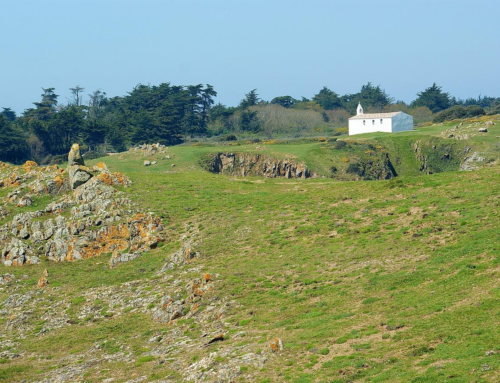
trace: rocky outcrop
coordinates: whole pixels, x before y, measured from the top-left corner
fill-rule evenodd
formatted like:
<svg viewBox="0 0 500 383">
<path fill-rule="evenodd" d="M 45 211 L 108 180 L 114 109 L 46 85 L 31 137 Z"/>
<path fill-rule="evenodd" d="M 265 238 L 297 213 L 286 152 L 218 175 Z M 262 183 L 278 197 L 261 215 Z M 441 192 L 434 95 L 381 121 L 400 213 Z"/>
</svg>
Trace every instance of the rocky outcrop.
<svg viewBox="0 0 500 383">
<path fill-rule="evenodd" d="M 139 151 L 143 153 L 145 155 L 152 155 L 164 153 L 168 150 L 168 147 L 159 143 L 154 143 L 156 144 L 145 144 L 139 145 L 130 149 L 130 151 Z"/>
<path fill-rule="evenodd" d="M 209 156 L 202 164 L 204 168 L 213 173 L 219 173 L 237 176 L 262 176 L 270 178 L 300 178 L 304 179 L 314 176 L 307 168 L 305 164 L 286 159 L 281 160 L 253 153 L 217 153 Z"/>
<path fill-rule="evenodd" d="M 110 259 L 109 264 L 110 268 L 112 268 L 118 266 L 119 264 L 128 262 L 140 257 L 142 255 L 139 253 L 125 253 L 121 254 L 116 254 Z"/>
<path fill-rule="evenodd" d="M 66 192 L 71 188 L 75 188 L 72 193 L 64 195 L 50 203 L 42 210 L 17 214 L 11 220 L 0 227 L 0 256 L 5 265 L 18 266 L 40 262 L 42 257 L 55 262 L 79 260 L 106 254 L 112 254 L 111 266 L 133 259 L 135 255 L 156 247 L 162 239 L 161 233 L 163 229 L 162 221 L 152 214 L 141 214 L 116 186 L 128 186 L 131 182 L 123 174 L 110 172 L 103 162 L 93 167 L 86 167 L 79 153 L 78 145 L 74 144 L 68 158 L 70 164 L 67 173 L 56 167 L 41 169 L 32 164 L 23 166 L 23 171 L 17 168 L 10 169 L 2 185 L 18 186 L 7 195 L 5 203 L 6 208 L 2 208 L 2 216 L 8 216 L 8 206 L 14 204 L 20 207 L 30 206 L 36 196 Z M 89 177 L 79 178 L 78 174 L 89 174 Z"/>
<path fill-rule="evenodd" d="M 466 157 L 462 163 L 460 167 L 461 172 L 462 171 L 472 171 L 478 169 L 484 163 L 485 159 L 484 157 L 480 156 L 478 152 L 473 152 L 472 155 Z"/>
<path fill-rule="evenodd" d="M 84 166 L 78 165 L 68 166 L 67 172 L 68 170 L 69 180 L 70 186 L 73 190 L 80 186 L 84 184 L 92 178 L 92 174 L 88 171 L 90 170 Z"/>
<path fill-rule="evenodd" d="M 33 249 L 26 243 L 16 238 L 11 238 L 9 242 L 5 243 L 1 253 L 1 258 L 6 266 L 21 266 L 25 264 L 33 264 L 40 263 L 40 259 L 34 255 Z"/>
<path fill-rule="evenodd" d="M 433 174 L 448 171 L 454 171 L 459 170 L 462 162 L 467 156 L 470 150 L 470 147 L 464 145 L 464 142 L 446 140 L 441 138 L 433 137 L 426 139 L 418 140 L 412 143 L 415 157 L 420 164 L 420 171 L 426 174 Z"/>
<path fill-rule="evenodd" d="M 387 152 L 381 152 L 379 153 L 366 155 L 362 156 L 355 162 L 350 163 L 347 169 L 347 173 L 354 174 L 362 180 L 377 180 L 390 179 L 398 176 L 391 162 Z"/>
<path fill-rule="evenodd" d="M 164 295 L 161 301 L 160 307 L 153 311 L 152 318 L 157 321 L 164 323 L 168 323 L 184 316 L 191 317 L 197 313 L 201 302 L 207 300 L 207 295 L 213 291 L 213 277 L 207 273 L 201 278 L 197 278 L 191 281 L 185 288 L 184 294 L 185 298 L 181 298 L 180 296 L 174 297 L 168 295 Z"/>
</svg>

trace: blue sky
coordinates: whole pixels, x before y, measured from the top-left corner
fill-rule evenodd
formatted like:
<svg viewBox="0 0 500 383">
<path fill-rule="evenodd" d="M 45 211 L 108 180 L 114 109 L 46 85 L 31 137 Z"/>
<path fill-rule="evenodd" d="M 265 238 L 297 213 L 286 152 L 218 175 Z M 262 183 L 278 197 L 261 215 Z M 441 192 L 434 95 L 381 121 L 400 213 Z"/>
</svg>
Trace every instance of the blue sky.
<svg viewBox="0 0 500 383">
<path fill-rule="evenodd" d="M 260 96 L 266 100 L 285 95 L 312 97 L 325 85 L 339 94 L 354 93 L 369 81 L 384 88 L 392 97 L 409 102 L 415 98 L 416 93 L 436 82 L 453 95 L 462 98 L 481 95 L 500 96 L 500 31 L 498 24 L 500 0 L 358 0 L 300 0 L 134 0 L 0 0 L 0 107 L 10 107 L 19 113 L 41 99 L 42 88 L 55 87 L 61 103 L 66 103 L 70 87 L 77 85 L 85 87 L 85 94 L 100 88 L 111 97 L 124 95 L 139 83 L 156 85 L 165 81 L 176 85 L 211 84 L 218 93 L 217 101 L 234 106 L 252 89 L 257 88 Z"/>
</svg>

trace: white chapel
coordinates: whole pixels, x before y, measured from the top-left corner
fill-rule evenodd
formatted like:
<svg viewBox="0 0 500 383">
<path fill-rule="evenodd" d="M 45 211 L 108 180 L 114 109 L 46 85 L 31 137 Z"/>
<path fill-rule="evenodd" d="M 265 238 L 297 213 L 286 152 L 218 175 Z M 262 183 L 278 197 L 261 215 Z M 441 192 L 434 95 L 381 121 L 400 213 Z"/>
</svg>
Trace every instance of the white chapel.
<svg viewBox="0 0 500 383">
<path fill-rule="evenodd" d="M 349 135 L 376 132 L 390 132 L 388 133 L 414 130 L 413 129 L 413 118 L 412 116 L 402 112 L 380 113 L 364 114 L 361 104 L 359 102 L 357 109 L 357 115 L 350 118 L 349 121 Z"/>
</svg>

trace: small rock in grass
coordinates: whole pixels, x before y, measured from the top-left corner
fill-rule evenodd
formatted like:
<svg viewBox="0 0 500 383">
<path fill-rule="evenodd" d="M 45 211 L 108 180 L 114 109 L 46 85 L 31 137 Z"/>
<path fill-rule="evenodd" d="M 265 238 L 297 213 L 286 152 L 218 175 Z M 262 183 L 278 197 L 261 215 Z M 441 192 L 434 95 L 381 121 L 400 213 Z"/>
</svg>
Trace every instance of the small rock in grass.
<svg viewBox="0 0 500 383">
<path fill-rule="evenodd" d="M 278 338 L 274 338 L 270 343 L 270 345 L 271 351 L 275 353 L 283 350 L 284 347 L 283 344 L 282 340 Z"/>
<path fill-rule="evenodd" d="M 42 276 L 38 281 L 37 287 L 39 288 L 43 288 L 47 286 L 49 284 L 48 279 Z"/>
<path fill-rule="evenodd" d="M 221 341 L 222 341 L 226 338 L 224 338 L 224 334 L 220 334 L 216 336 L 210 340 L 207 344 L 208 345 L 209 345 L 216 342 Z"/>
</svg>

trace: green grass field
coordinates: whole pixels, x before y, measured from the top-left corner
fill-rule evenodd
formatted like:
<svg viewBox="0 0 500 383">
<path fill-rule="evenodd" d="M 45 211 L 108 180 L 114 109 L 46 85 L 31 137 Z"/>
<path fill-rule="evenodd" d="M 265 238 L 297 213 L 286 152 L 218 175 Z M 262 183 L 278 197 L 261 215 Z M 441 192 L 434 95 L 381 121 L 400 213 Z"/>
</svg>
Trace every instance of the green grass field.
<svg viewBox="0 0 500 383">
<path fill-rule="evenodd" d="M 17 276 L 17 294 L 36 290 L 36 282 L 43 269 L 49 268 L 51 285 L 35 297 L 33 318 L 38 318 L 38 329 L 23 335 L 6 331 L 9 318 L 2 316 L 1 351 L 24 353 L 22 358 L 0 359 L 0 381 L 41 380 L 49 370 L 72 364 L 67 355 L 76 355 L 84 366 L 94 344 L 101 342 L 100 355 L 114 355 L 125 348 L 131 351 L 133 362 L 109 360 L 85 367 L 81 381 L 100 381 L 114 376 L 116 382 L 146 375 L 148 380 L 183 381 L 179 366 L 184 368 L 216 351 L 216 365 L 226 363 L 238 353 L 263 353 L 269 357 L 263 368 L 244 364 L 236 381 L 275 382 L 389 382 L 488 382 L 500 380 L 500 219 L 500 168 L 494 164 L 473 172 L 448 171 L 431 175 L 421 174 L 410 141 L 431 140 L 454 123 L 395 135 L 372 134 L 353 138 L 354 142 L 379 145 L 400 161 L 395 167 L 400 177 L 382 181 L 347 181 L 331 176 L 330 166 L 337 165 L 342 173 L 342 158 L 356 153 L 335 149 L 333 142 L 243 144 L 236 146 L 178 146 L 169 148 L 170 160 L 140 155 L 132 152 L 104 158 L 110 170 L 125 173 L 134 183 L 125 193 L 147 211 L 152 211 L 163 218 L 168 230 L 165 245 L 115 269 L 108 269 L 105 257 L 70 263 L 41 265 L 1 269 Z M 181 236 L 192 230 L 199 232 L 201 257 L 194 264 L 218 276 L 217 295 L 236 302 L 221 320 L 229 331 L 225 340 L 206 347 L 191 347 L 180 356 L 151 357 L 150 334 L 179 331 L 196 340 L 203 335 L 199 324 L 182 319 L 170 326 L 152 321 L 151 316 L 125 309 L 122 315 L 92 321 L 75 318 L 86 290 L 136 281 L 139 296 L 150 297 L 156 306 L 162 294 L 172 287 L 158 282 L 156 274 L 168 256 L 179 248 Z M 209 152 L 257 151 L 277 157 L 298 159 L 323 178 L 297 180 L 231 177 L 205 172 L 198 163 Z M 466 143 L 496 160 L 499 126 L 498 122 L 484 138 L 473 136 L 470 143 L 452 142 L 460 150 Z M 64 302 L 57 308 L 74 320 L 75 324 L 41 334 L 44 317 L 59 302 Z M 276 337 L 283 340 L 284 350 L 278 354 L 270 353 L 269 342 Z M 180 274 L 195 275 L 192 264 L 169 271 L 173 278 Z M 158 165 L 144 168 L 142 159 L 158 160 Z M 6 287 L 0 293 L 0 303 L 10 295 Z M 93 302 L 101 310 L 111 310 L 102 302 Z M 235 354 L 223 354 L 228 349 L 237 350 Z"/>
</svg>

